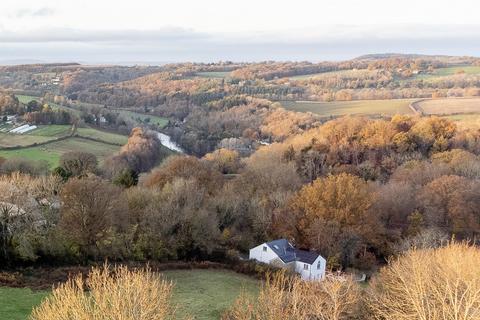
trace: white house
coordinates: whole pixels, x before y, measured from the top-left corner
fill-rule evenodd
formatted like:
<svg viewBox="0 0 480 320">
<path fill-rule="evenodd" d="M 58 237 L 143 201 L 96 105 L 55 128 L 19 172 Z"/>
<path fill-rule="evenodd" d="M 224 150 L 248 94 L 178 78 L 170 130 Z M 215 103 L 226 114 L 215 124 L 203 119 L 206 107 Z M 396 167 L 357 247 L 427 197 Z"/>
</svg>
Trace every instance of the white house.
<svg viewBox="0 0 480 320">
<path fill-rule="evenodd" d="M 280 239 L 265 243 L 250 249 L 249 259 L 254 260 L 279 267 L 286 268 L 296 272 L 301 275 L 302 279 L 307 280 L 320 280 L 325 277 L 326 265 L 326 260 L 318 254 L 313 252 L 297 249 L 285 239 Z"/>
</svg>

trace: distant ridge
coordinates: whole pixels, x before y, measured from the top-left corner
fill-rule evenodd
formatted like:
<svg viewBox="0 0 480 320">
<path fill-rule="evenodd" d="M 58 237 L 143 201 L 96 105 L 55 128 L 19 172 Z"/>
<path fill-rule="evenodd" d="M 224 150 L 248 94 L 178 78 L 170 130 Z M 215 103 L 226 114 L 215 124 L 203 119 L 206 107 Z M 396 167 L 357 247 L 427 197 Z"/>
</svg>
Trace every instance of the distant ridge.
<svg viewBox="0 0 480 320">
<path fill-rule="evenodd" d="M 41 67 L 59 67 L 74 66 L 78 66 L 82 65 L 79 63 L 74 62 L 70 63 L 35 63 L 19 64 L 15 66 L 24 66 Z"/>
<path fill-rule="evenodd" d="M 413 54 L 391 53 L 381 53 L 377 54 L 368 54 L 357 57 L 352 60 L 374 60 L 389 59 L 393 58 L 414 59 L 422 58 L 429 59 L 439 59 L 452 58 L 455 56 L 443 55 L 435 55 Z"/>
</svg>

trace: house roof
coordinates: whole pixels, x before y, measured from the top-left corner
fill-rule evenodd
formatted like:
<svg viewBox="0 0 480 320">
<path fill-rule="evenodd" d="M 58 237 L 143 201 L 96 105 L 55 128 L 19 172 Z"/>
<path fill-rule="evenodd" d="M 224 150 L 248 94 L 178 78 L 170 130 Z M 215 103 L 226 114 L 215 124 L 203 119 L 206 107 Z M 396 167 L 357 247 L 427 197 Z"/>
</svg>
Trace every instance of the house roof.
<svg viewBox="0 0 480 320">
<path fill-rule="evenodd" d="M 277 255 L 284 263 L 288 263 L 294 261 L 298 261 L 303 262 L 308 264 L 312 264 L 318 257 L 320 255 L 314 252 L 296 249 L 285 239 L 279 239 L 266 243 Z"/>
</svg>

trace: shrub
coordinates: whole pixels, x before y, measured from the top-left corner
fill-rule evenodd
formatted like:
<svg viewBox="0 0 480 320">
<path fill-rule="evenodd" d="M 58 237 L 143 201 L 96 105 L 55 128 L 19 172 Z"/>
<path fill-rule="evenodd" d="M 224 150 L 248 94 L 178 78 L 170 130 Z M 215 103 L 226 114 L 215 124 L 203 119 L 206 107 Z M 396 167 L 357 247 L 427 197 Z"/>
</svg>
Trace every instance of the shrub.
<svg viewBox="0 0 480 320">
<path fill-rule="evenodd" d="M 253 300 L 250 296 L 242 293 L 235 303 L 223 316 L 222 320 L 267 320 L 286 319 L 305 320 L 309 319 L 328 320 L 339 320 L 354 319 L 359 310 L 359 288 L 352 279 L 348 278 L 329 277 L 320 282 L 306 282 L 297 277 L 291 277 L 282 272 L 280 272 L 268 277 L 257 299 Z"/>
<path fill-rule="evenodd" d="M 374 319 L 390 320 L 425 319 L 433 320 L 454 319 L 472 320 L 480 318 L 480 300 L 479 296 L 480 288 L 480 249 L 466 244 L 452 243 L 445 247 L 436 249 L 413 249 L 397 259 L 390 262 L 388 266 L 382 269 L 378 276 L 372 281 L 368 304 Z"/>
<path fill-rule="evenodd" d="M 112 270 L 106 265 L 102 268 L 93 268 L 85 282 L 81 276 L 74 278 L 54 289 L 52 295 L 45 300 L 40 306 L 34 309 L 31 318 L 33 320 L 55 320 L 78 319 L 101 320 L 113 319 L 136 320 L 156 320 L 175 319 L 175 309 L 171 302 L 173 284 L 162 279 L 160 275 L 152 272 L 148 269 L 142 270 L 128 270 L 125 266 L 116 267 Z"/>
</svg>

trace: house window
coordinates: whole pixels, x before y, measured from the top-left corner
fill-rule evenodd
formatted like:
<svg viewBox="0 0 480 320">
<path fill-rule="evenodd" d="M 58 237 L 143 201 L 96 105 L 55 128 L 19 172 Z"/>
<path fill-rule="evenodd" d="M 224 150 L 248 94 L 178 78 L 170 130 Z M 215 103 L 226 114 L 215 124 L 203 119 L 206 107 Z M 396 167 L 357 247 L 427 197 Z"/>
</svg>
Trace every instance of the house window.
<svg viewBox="0 0 480 320">
<path fill-rule="evenodd" d="M 308 264 L 304 264 L 304 270 L 308 270 L 309 269 L 309 265 Z"/>
<path fill-rule="evenodd" d="M 317 264 L 317 270 L 320 270 L 321 268 L 321 262 L 320 260 Z"/>
<path fill-rule="evenodd" d="M 266 252 L 267 251 L 267 247 L 265 246 L 263 246 L 263 251 Z"/>
</svg>

